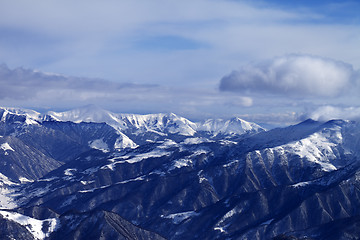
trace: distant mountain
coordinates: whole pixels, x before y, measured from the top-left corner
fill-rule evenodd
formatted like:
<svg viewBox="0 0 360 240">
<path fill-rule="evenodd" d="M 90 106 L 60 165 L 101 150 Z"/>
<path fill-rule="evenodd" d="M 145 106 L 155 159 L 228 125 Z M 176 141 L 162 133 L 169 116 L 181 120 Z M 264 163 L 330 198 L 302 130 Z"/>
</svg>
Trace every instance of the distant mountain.
<svg viewBox="0 0 360 240">
<path fill-rule="evenodd" d="M 209 120 L 204 123 L 195 123 L 174 114 L 150 114 L 146 115 L 126 114 L 115 114 L 92 105 L 62 113 L 52 112 L 41 114 L 32 110 L 13 108 L 0 108 L 0 155 L 3 155 L 2 168 L 0 172 L 4 175 L 3 182 L 9 181 L 13 184 L 24 182 L 34 181 L 84 152 L 95 149 L 105 152 L 119 151 L 123 149 L 132 149 L 151 142 L 166 141 L 170 138 L 179 141 L 197 142 L 206 141 L 207 137 L 216 137 L 220 133 L 229 137 L 237 137 L 241 135 L 259 132 L 264 130 L 255 124 L 246 122 L 239 119 L 226 121 L 222 120 Z M 214 121 L 212 128 L 207 128 L 210 121 Z"/>
<path fill-rule="evenodd" d="M 309 119 L 296 125 L 267 131 L 255 124 L 236 118 L 225 120 L 216 119 L 195 123 L 173 114 L 130 115 L 113 113 L 92 107 L 88 107 L 68 112 L 41 114 L 26 110 L 2 109 L 0 125 L 0 158 L 4 165 L 0 170 L 0 205 L 5 210 L 0 211 L 0 236 L 6 239 L 112 239 L 353 239 L 359 238 L 360 194 L 360 123 L 351 121 L 339 120 L 320 122 Z"/>
<path fill-rule="evenodd" d="M 254 123 L 250 123 L 238 118 L 234 118 L 229 120 L 215 119 L 210 119 L 204 122 L 194 123 L 184 118 L 172 113 L 168 114 L 149 114 L 145 115 L 131 114 L 115 114 L 93 105 L 90 105 L 85 107 L 65 112 L 50 112 L 46 114 L 53 119 L 59 121 L 86 122 L 104 122 L 122 131 L 127 130 L 133 133 L 152 132 L 160 134 L 177 134 L 185 136 L 194 136 L 198 132 L 204 131 L 215 135 L 222 134 L 241 134 L 262 131 L 265 129 Z"/>
</svg>

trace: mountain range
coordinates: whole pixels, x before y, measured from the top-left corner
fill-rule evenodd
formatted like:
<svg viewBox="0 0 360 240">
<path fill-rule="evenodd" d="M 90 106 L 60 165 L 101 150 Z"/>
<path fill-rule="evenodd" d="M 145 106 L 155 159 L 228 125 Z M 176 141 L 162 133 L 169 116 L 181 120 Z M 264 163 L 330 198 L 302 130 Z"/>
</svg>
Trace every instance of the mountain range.
<svg viewBox="0 0 360 240">
<path fill-rule="evenodd" d="M 64 112 L 50 112 L 43 114 L 30 110 L 0 107 L 0 239 L 358 239 L 360 235 L 360 186 L 359 182 L 360 170 L 360 124 L 354 121 L 338 120 L 323 122 L 308 120 L 292 126 L 267 130 L 256 124 L 237 118 L 227 119 L 210 119 L 196 123 L 174 114 L 117 114 L 92 106 Z"/>
</svg>

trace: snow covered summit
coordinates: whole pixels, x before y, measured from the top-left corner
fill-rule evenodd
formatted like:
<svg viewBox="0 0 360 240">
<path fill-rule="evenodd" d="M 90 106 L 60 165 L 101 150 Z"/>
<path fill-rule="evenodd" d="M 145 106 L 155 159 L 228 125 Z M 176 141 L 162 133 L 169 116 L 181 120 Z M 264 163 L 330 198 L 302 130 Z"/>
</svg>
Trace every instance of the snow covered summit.
<svg viewBox="0 0 360 240">
<path fill-rule="evenodd" d="M 104 122 L 121 131 L 128 130 L 139 133 L 144 132 L 152 132 L 160 134 L 179 134 L 185 136 L 193 136 L 198 132 L 206 132 L 216 136 L 219 134 L 240 135 L 246 133 L 253 133 L 266 130 L 256 124 L 248 122 L 239 118 L 233 118 L 229 120 L 217 119 L 211 119 L 201 122 L 196 123 L 172 113 L 147 114 L 143 115 L 139 114 L 123 114 L 115 113 L 105 110 L 93 105 L 92 105 L 64 112 L 48 112 L 47 114 L 51 119 L 59 121 L 86 122 Z"/>
<path fill-rule="evenodd" d="M 212 133 L 215 135 L 221 134 L 240 135 L 246 133 L 257 132 L 264 131 L 265 129 L 258 125 L 254 123 L 248 122 L 244 120 L 237 117 L 228 120 L 220 119 L 209 119 L 204 121 L 197 124 L 197 130 L 200 131 L 204 131 Z"/>
</svg>

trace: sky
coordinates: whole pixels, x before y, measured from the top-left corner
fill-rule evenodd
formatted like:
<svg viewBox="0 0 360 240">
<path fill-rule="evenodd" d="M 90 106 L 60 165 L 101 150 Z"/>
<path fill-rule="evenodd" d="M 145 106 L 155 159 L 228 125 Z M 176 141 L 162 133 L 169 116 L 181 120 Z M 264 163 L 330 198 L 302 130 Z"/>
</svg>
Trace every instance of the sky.
<svg viewBox="0 0 360 240">
<path fill-rule="evenodd" d="M 195 121 L 207 118 L 229 118 L 235 116 L 262 124 L 279 126 L 297 123 L 308 118 L 325 121 L 334 118 L 356 120 L 360 118 L 360 14 L 360 2 L 351 0 L 338 1 L 328 0 L 274 0 L 270 1 L 252 0 L 191 0 L 177 1 L 167 0 L 139 1 L 91 0 L 40 0 L 36 1 L 18 0 L 0 0 L 0 74 L 0 106 L 21 107 L 44 111 L 52 110 L 61 111 L 93 104 L 114 112 L 147 114 L 145 113 L 172 112 Z"/>
</svg>

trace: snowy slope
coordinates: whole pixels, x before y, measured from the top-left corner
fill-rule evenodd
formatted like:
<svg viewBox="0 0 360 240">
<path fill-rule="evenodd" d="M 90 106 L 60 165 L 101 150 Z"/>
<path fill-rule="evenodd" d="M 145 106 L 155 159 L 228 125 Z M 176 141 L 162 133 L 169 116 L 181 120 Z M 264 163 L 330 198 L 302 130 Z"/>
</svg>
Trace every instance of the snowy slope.
<svg viewBox="0 0 360 240">
<path fill-rule="evenodd" d="M 326 172 L 333 171 L 348 164 L 349 158 L 347 158 L 347 154 L 358 152 L 357 146 L 351 146 L 343 139 L 348 139 L 352 132 L 355 132 L 355 129 L 360 129 L 357 124 L 347 121 L 333 121 L 322 124 L 323 123 L 308 120 L 295 126 L 291 126 L 283 129 L 276 129 L 253 137 L 248 145 L 251 150 L 247 154 L 249 160 L 258 166 L 262 165 L 268 172 L 272 172 L 273 166 L 278 164 L 292 168 L 303 168 L 306 166 L 319 166 L 321 170 Z"/>
<path fill-rule="evenodd" d="M 42 240 L 49 236 L 50 234 L 58 228 L 60 223 L 57 219 L 53 218 L 50 219 L 40 220 L 23 215 L 15 212 L 7 211 L 0 211 L 0 215 L 4 218 L 17 223 L 21 225 L 27 229 L 33 236 L 34 238 L 38 240 Z"/>
</svg>

